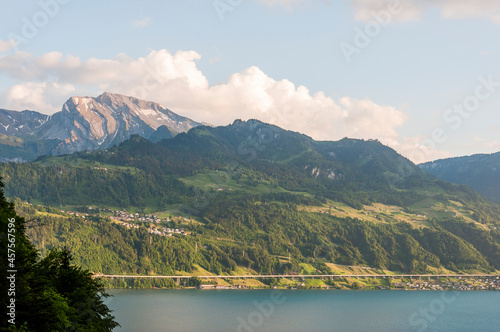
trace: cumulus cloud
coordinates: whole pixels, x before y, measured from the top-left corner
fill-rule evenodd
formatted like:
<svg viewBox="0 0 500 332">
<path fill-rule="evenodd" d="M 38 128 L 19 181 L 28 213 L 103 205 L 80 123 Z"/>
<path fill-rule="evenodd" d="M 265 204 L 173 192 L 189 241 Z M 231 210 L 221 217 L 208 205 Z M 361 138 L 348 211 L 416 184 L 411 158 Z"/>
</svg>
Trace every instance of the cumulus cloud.
<svg viewBox="0 0 500 332">
<path fill-rule="evenodd" d="M 180 51 L 174 54 L 164 50 L 150 52 L 146 57 L 134 58 L 121 54 L 112 59 L 91 58 L 84 61 L 74 56 L 53 52 L 37 57 L 27 53 L 19 53 L 0 57 L 0 73 L 20 81 L 0 96 L 0 106 L 12 109 L 33 109 L 49 114 L 60 110 L 63 103 L 72 95 L 95 94 L 106 91 L 123 94 L 160 103 L 175 112 L 199 121 L 220 125 L 232 123 L 236 119 L 257 119 L 306 134 L 320 140 L 335 140 L 345 137 L 369 139 L 379 139 L 402 152 L 410 150 L 413 142 L 405 142 L 396 130 L 406 121 L 406 114 L 390 105 L 380 105 L 370 100 L 360 100 L 348 96 L 335 99 L 320 92 L 312 94 L 306 86 L 297 86 L 289 80 L 275 80 L 258 68 L 253 66 L 233 74 L 223 83 L 211 85 L 206 77 L 198 68 L 196 62 L 202 57 L 194 51 Z"/>
<path fill-rule="evenodd" d="M 500 23 L 500 3 L 496 0 L 476 0 L 472 1 L 466 0 L 441 0 L 442 5 L 441 3 L 440 7 L 444 17 L 451 18 L 465 18 L 470 17 L 485 18 L 490 19 L 496 23 Z"/>
<path fill-rule="evenodd" d="M 53 110 L 61 107 L 61 96 L 66 95 L 67 96 L 75 92 L 75 87 L 70 84 L 59 84 L 56 82 L 25 82 L 12 86 L 0 97 L 7 108 L 15 110 L 33 110 L 45 113 L 52 113 Z"/>
<path fill-rule="evenodd" d="M 428 138 L 420 135 L 412 137 L 400 137 L 397 139 L 385 138 L 381 139 L 382 143 L 391 147 L 399 153 L 415 163 L 418 164 L 430 161 L 447 158 L 451 157 L 451 153 L 447 151 L 438 149 L 436 146 L 431 146 L 428 142 Z"/>
<path fill-rule="evenodd" d="M 6 52 L 7 51 L 11 49 L 15 46 L 15 42 L 14 40 L 10 40 L 6 41 L 0 40 L 0 53 Z"/>
<path fill-rule="evenodd" d="M 376 15 L 382 13 L 388 13 L 392 21 L 408 21 L 417 19 L 422 14 L 423 10 L 422 3 L 426 0 L 355 0 L 351 0 L 350 3 L 355 13 L 355 18 L 360 21 L 372 21 Z"/>
<path fill-rule="evenodd" d="M 350 0 L 351 5 L 355 12 L 356 19 L 363 21 L 369 21 L 373 19 L 374 13 L 382 11 L 387 11 L 391 8 L 398 8 L 393 17 L 396 21 L 402 21 L 415 20 L 421 17 L 424 12 L 430 9 L 436 8 L 441 11 L 443 17 L 455 19 L 468 18 L 482 18 L 490 20 L 496 23 L 500 23 L 500 2 L 496 0 L 476 0 L 472 1 L 468 0 Z"/>
</svg>

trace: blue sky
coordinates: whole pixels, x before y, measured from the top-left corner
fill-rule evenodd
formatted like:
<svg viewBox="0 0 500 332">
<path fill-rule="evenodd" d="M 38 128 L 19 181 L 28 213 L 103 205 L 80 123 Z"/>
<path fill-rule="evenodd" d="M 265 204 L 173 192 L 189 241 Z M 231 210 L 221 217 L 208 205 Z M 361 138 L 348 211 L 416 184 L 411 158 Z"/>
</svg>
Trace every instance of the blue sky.
<svg viewBox="0 0 500 332">
<path fill-rule="evenodd" d="M 97 95 L 104 91 L 126 94 L 158 102 L 180 114 L 217 125 L 230 123 L 235 119 L 255 118 L 307 134 L 317 139 L 339 139 L 346 136 L 378 139 L 418 163 L 443 157 L 500 151 L 500 72 L 499 68 L 500 50 L 500 2 L 491 0 L 401 0 L 349 0 L 249 0 L 107 1 L 47 0 L 28 2 L 2 2 L 4 9 L 0 14 L 0 107 L 15 110 L 30 109 L 50 114 L 60 110 L 63 103 L 72 95 Z M 464 104 L 468 110 L 460 112 L 453 106 Z M 360 30 L 365 38 L 359 43 Z"/>
</svg>

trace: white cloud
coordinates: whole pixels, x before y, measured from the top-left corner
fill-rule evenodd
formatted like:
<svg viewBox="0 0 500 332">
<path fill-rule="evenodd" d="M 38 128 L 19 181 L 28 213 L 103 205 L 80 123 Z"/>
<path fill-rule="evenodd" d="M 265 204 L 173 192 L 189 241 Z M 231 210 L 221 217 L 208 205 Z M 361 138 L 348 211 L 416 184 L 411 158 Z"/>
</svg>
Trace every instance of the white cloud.
<svg viewBox="0 0 500 332">
<path fill-rule="evenodd" d="M 7 51 L 11 49 L 15 46 L 15 42 L 14 40 L 10 40 L 6 41 L 0 40 L 0 53 L 6 52 Z"/>
<path fill-rule="evenodd" d="M 422 4 L 425 0 L 351 0 L 350 3 L 355 12 L 356 19 L 360 21 L 372 21 L 377 14 L 387 13 L 392 21 L 406 21 L 415 20 L 419 18 L 423 11 Z"/>
<path fill-rule="evenodd" d="M 449 18 L 465 18 L 469 17 L 484 18 L 490 19 L 496 23 L 500 23 L 500 2 L 496 0 L 476 0 L 472 1 L 468 0 L 440 0 L 440 6 L 443 16 Z"/>
<path fill-rule="evenodd" d="M 149 25 L 151 21 L 151 18 L 149 17 L 142 17 L 144 18 L 133 20 L 132 19 L 132 23 L 131 21 L 132 26 L 137 27 L 145 27 Z"/>
<path fill-rule="evenodd" d="M 24 82 L 11 87 L 0 97 L 7 108 L 15 110 L 33 110 L 45 113 L 52 113 L 56 109 L 60 109 L 62 105 L 61 100 L 62 94 L 67 96 L 75 92 L 75 87 L 70 84 L 59 84 L 56 82 Z"/>
<path fill-rule="evenodd" d="M 402 10 L 394 18 L 402 21 L 415 20 L 421 17 L 424 12 L 430 9 L 436 8 L 441 11 L 442 16 L 445 18 L 459 19 L 464 18 L 482 18 L 490 20 L 496 23 L 500 23 L 500 1 L 496 0 L 399 0 L 351 0 L 350 2 L 355 12 L 356 19 L 363 21 L 369 21 L 373 19 L 373 13 L 389 9 L 391 5 L 400 4 L 398 7 Z"/>
<path fill-rule="evenodd" d="M 165 50 L 151 51 L 146 57 L 132 58 L 123 53 L 112 59 L 99 59 L 93 58 L 83 61 L 76 57 L 54 52 L 35 57 L 27 53 L 21 53 L 0 57 L 0 72 L 20 81 L 0 96 L 0 106 L 12 109 L 32 109 L 50 114 L 60 110 L 63 103 L 72 95 L 93 95 L 106 91 L 124 94 L 161 103 L 175 112 L 193 119 L 219 125 L 231 123 L 238 118 L 246 120 L 254 118 L 309 135 L 318 140 L 335 140 L 345 137 L 378 139 L 404 153 L 419 147 L 413 142 L 408 142 L 398 134 L 397 130 L 406 120 L 405 113 L 391 106 L 377 104 L 370 100 L 360 100 L 347 96 L 337 100 L 320 92 L 313 94 L 304 86 L 297 86 L 288 80 L 275 80 L 254 65 L 230 76 L 225 83 L 211 85 L 195 63 L 202 57 L 194 51 L 182 51 L 172 54 Z"/>
<path fill-rule="evenodd" d="M 425 143 L 428 139 L 425 137 L 420 135 L 413 137 L 401 137 L 398 139 L 381 139 L 381 142 L 393 148 L 399 153 L 412 161 L 417 164 L 451 157 L 451 153 L 447 151 L 437 149 L 435 147 Z"/>
<path fill-rule="evenodd" d="M 348 116 L 345 120 L 347 127 L 352 129 L 358 137 L 375 138 L 396 138 L 400 135 L 396 132 L 396 128 L 404 124 L 405 120 L 407 119 L 406 114 L 390 106 L 380 106 L 369 100 L 355 100 L 348 97 L 343 97 L 340 102 L 347 111 Z M 367 137 L 364 133 L 368 133 L 372 137 Z"/>
</svg>

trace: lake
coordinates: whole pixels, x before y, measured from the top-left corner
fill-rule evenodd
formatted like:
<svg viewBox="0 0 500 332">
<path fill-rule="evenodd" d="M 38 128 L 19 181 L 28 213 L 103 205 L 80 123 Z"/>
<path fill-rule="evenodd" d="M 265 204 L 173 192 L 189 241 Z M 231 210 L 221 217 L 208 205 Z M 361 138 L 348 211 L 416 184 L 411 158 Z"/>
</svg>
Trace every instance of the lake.
<svg viewBox="0 0 500 332">
<path fill-rule="evenodd" d="M 115 297 L 105 300 L 122 326 L 114 331 L 188 331 L 192 332 L 225 331 L 247 332 L 260 331 L 446 331 L 500 331 L 500 292 L 404 291 L 349 291 L 327 290 L 156 290 L 111 290 L 110 293 Z"/>
</svg>

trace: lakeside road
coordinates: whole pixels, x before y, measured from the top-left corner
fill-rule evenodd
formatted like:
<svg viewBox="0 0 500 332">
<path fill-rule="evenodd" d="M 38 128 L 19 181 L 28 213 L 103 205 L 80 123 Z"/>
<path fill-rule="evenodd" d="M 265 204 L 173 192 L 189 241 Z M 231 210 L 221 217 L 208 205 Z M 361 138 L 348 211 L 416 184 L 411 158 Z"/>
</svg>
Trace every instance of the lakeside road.
<svg viewBox="0 0 500 332">
<path fill-rule="evenodd" d="M 418 290 L 461 290 L 465 291 L 474 290 L 500 290 L 500 275 L 492 274 L 441 274 L 437 275 L 425 274 L 400 274 L 386 275 L 364 274 L 323 274 L 309 275 L 233 275 L 229 276 L 223 275 L 199 276 L 157 276 L 113 275 L 96 275 L 94 276 L 104 278 L 112 284 L 117 281 L 114 285 L 118 288 L 126 287 L 131 288 L 142 287 L 162 288 L 194 286 L 201 289 L 239 289 L 243 288 L 262 289 L 268 288 L 309 289 L 395 289 Z"/>
<path fill-rule="evenodd" d="M 195 276 L 197 275 L 189 276 L 171 276 L 149 275 L 146 276 L 142 275 L 114 275 L 94 274 L 93 277 L 112 278 L 155 278 L 178 279 L 188 279 L 196 277 L 202 279 L 242 279 L 281 278 L 285 278 L 290 279 L 299 278 L 393 278 L 391 279 L 400 278 L 468 278 L 493 278 L 500 279 L 500 275 L 484 274 L 406 274 L 384 275 L 365 274 L 363 275 L 357 274 L 345 275 L 333 274 L 311 275 L 234 275 L 229 275 Z"/>
</svg>

